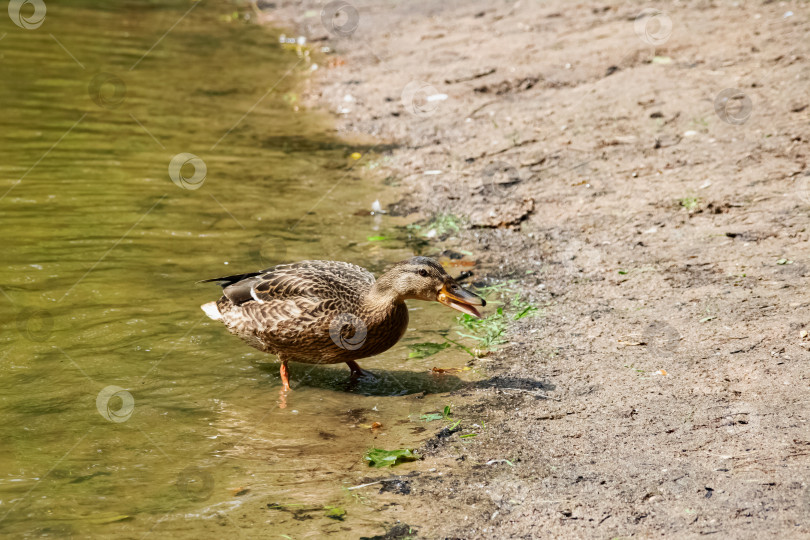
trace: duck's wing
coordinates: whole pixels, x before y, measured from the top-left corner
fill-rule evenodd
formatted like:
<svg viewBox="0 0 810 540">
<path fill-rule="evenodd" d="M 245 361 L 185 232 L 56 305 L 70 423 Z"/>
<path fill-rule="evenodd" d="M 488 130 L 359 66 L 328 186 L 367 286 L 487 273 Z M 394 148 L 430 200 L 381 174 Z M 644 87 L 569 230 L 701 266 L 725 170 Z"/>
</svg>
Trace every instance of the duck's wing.
<svg viewBox="0 0 810 540">
<path fill-rule="evenodd" d="M 297 263 L 277 266 L 263 271 L 207 280 L 218 282 L 223 288 L 223 296 L 217 301 L 206 304 L 201 308 L 213 319 L 222 321 L 230 330 L 261 350 L 284 354 L 286 358 L 307 361 L 317 358 L 324 362 L 339 349 L 332 347 L 330 329 L 335 317 L 356 311 L 362 297 L 375 281 L 373 275 L 365 269 L 349 263 L 332 261 L 305 261 Z"/>
<path fill-rule="evenodd" d="M 363 293 L 375 283 L 375 277 L 364 268 L 347 262 L 331 261 L 303 261 L 297 263 L 281 265 L 256 272 L 204 280 L 204 282 L 216 282 L 223 287 L 223 295 L 234 305 L 239 306 L 253 301 L 259 304 L 271 303 L 276 300 L 285 300 L 300 297 L 312 300 L 353 300 Z"/>
</svg>

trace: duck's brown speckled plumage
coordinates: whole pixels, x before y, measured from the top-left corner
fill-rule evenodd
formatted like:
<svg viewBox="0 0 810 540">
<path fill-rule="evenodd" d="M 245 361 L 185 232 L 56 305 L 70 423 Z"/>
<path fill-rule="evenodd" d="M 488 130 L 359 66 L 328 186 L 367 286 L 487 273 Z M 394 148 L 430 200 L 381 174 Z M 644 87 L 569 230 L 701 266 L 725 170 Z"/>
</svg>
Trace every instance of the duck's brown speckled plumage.
<svg viewBox="0 0 810 540">
<path fill-rule="evenodd" d="M 261 271 L 213 279 L 223 287 L 223 295 L 219 300 L 203 305 L 203 310 L 213 319 L 222 321 L 228 329 L 257 349 L 278 355 L 281 362 L 281 376 L 285 390 L 289 388 L 287 366 L 288 361 L 316 364 L 348 363 L 353 375 L 363 374 L 355 360 L 376 355 L 392 347 L 403 336 L 408 324 L 407 299 L 438 301 L 466 313 L 480 316 L 473 306 L 486 304 L 482 299 L 460 287 L 435 260 L 425 257 L 415 257 L 394 265 L 377 280 L 370 272 L 354 264 L 334 261 L 306 261 L 278 266 Z"/>
</svg>

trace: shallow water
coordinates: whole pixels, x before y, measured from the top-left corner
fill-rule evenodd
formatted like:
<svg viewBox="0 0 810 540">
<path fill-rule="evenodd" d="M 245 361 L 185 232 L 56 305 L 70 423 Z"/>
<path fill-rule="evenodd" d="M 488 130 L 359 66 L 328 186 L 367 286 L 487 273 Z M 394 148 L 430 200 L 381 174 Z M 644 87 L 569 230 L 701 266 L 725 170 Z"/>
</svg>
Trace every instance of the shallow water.
<svg viewBox="0 0 810 540">
<path fill-rule="evenodd" d="M 360 363 L 378 377 L 351 387 L 346 366 L 291 366 L 292 380 L 301 383 L 280 408 L 278 363 L 228 334 L 220 324 L 205 319 L 198 305 L 218 297 L 218 287 L 197 280 L 310 257 L 349 260 L 378 271 L 386 264 L 411 255 L 386 216 L 355 215 L 389 195 L 367 170 L 374 164 L 373 141 L 337 140 L 328 115 L 297 109 L 296 87 L 311 65 L 298 51 L 279 47 L 277 34 L 232 15 L 237 9 L 225 3 L 139 2 L 108 3 L 84 1 L 65 6 L 49 2 L 42 26 L 24 30 L 5 17 L 0 24 L 0 100 L 0 212 L 4 229 L 0 286 L 4 330 L 0 336 L 0 435 L 0 533 L 18 536 L 199 536 L 250 531 L 250 535 L 306 537 L 331 533 L 356 535 L 381 532 L 373 507 L 359 503 L 344 489 L 372 473 L 361 459 L 368 447 L 396 448 L 418 443 L 422 425 L 415 417 L 447 404 L 446 392 L 464 383 L 461 377 L 427 373 L 431 366 L 460 367 L 467 358 L 450 351 L 422 360 L 408 359 L 407 342 L 437 340 L 432 331 L 451 328 L 455 315 L 439 305 L 413 304 L 411 328 L 404 341 L 383 355 Z M 347 513 L 343 522 L 326 518 L 323 506 L 341 506 Z M 349 157 L 355 151 L 365 155 L 357 163 Z M 387 235 L 395 239 L 381 242 L 370 238 Z"/>
</svg>

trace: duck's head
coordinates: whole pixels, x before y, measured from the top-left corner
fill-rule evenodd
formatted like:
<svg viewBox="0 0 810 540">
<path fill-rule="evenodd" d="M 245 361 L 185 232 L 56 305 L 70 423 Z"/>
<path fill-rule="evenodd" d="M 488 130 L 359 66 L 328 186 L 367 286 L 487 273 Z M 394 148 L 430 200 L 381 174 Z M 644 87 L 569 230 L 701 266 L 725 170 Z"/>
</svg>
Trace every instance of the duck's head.
<svg viewBox="0 0 810 540">
<path fill-rule="evenodd" d="M 440 264 L 433 259 L 419 256 L 403 261 L 390 267 L 377 282 L 389 290 L 399 300 L 416 299 L 428 301 L 436 301 L 462 312 L 480 318 L 481 315 L 475 306 L 486 306 L 484 299 L 462 288 L 453 278 L 448 275 Z"/>
</svg>

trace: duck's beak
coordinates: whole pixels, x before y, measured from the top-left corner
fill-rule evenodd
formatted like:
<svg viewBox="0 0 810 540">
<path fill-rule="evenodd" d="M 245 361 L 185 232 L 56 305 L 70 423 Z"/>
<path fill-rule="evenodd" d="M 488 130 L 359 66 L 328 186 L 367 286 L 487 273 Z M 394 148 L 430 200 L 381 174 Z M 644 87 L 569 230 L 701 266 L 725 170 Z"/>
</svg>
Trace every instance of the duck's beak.
<svg viewBox="0 0 810 540">
<path fill-rule="evenodd" d="M 444 284 L 438 294 L 437 301 L 452 308 L 475 317 L 481 318 L 481 313 L 473 306 L 486 306 L 486 301 L 482 298 L 464 289 L 454 281 L 450 280 Z"/>
</svg>

